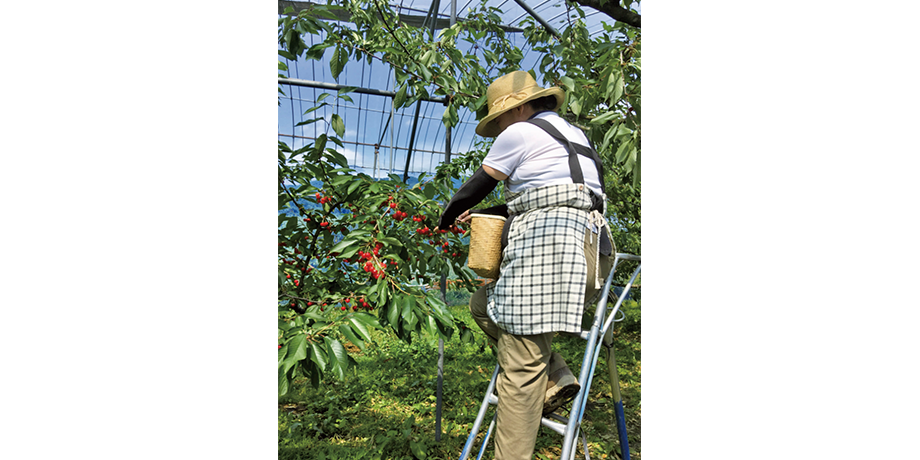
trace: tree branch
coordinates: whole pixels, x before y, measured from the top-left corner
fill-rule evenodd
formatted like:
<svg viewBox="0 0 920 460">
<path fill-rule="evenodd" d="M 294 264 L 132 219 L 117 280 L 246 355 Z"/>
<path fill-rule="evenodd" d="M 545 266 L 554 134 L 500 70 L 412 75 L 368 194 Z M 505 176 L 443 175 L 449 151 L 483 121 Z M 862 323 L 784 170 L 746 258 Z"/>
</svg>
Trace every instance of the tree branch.
<svg viewBox="0 0 920 460">
<path fill-rule="evenodd" d="M 641 28 L 641 15 L 620 6 L 619 0 L 608 0 L 602 5 L 599 0 L 571 0 L 581 5 L 592 8 L 602 12 L 606 14 L 615 20 L 622 22 L 637 28 Z"/>
</svg>

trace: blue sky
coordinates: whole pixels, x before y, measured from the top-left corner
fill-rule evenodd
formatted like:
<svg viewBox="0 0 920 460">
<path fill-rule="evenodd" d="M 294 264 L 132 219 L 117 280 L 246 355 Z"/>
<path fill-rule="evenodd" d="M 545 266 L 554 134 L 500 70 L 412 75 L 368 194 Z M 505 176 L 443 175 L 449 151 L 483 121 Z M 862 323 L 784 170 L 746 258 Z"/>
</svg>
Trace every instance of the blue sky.
<svg viewBox="0 0 920 460">
<path fill-rule="evenodd" d="M 404 171 L 416 105 L 395 110 L 395 124 L 388 126 L 391 101 L 390 97 L 352 93 L 353 102 L 337 101 L 332 96 L 324 100 L 331 104 L 311 114 L 311 118 L 321 116 L 328 120 L 336 112 L 345 120 L 344 154 L 354 168 L 372 175 L 375 162 L 374 143 L 382 145 L 377 154 L 377 177 L 384 176 L 391 171 L 401 176 Z M 387 66 L 380 62 L 349 61 L 337 81 L 332 78 L 329 68 L 330 52 L 325 53 L 322 60 L 285 60 L 289 69 L 288 76 L 292 78 L 383 90 L 394 91 L 393 75 Z M 282 85 L 286 95 L 278 108 L 278 139 L 297 149 L 326 130 L 327 124 L 319 122 L 303 127 L 294 127 L 302 118 L 303 112 L 314 106 L 317 98 L 325 91 L 334 95 L 335 91 Z M 410 167 L 410 174 L 433 170 L 444 159 L 445 143 L 445 129 L 440 120 L 445 108 L 441 103 L 420 102 L 421 107 Z M 474 132 L 476 124 L 475 116 L 466 109 L 460 109 L 460 125 L 453 129 L 451 154 L 472 151 L 478 138 Z M 559 2 L 531 1 L 531 8 L 556 27 L 563 28 L 565 19 L 565 10 Z M 508 36 L 523 51 L 522 70 L 534 69 L 538 75 L 538 82 L 543 85 L 537 62 L 539 55 L 526 46 L 521 33 L 513 33 Z M 511 0 L 492 3 L 504 11 L 501 16 L 506 24 L 518 25 L 521 21 L 529 17 L 523 9 Z M 392 6 L 403 14 L 424 15 L 430 4 L 409 0 Z M 588 10 L 585 20 L 591 33 L 602 31 L 601 20 L 610 20 L 604 15 Z M 473 2 L 459 2 L 456 15 L 463 18 Z M 450 2 L 441 3 L 440 16 L 449 18 Z M 320 42 L 322 36 L 308 36 L 303 38 L 308 45 Z M 473 46 L 461 40 L 458 46 Z M 391 135 L 396 149 L 391 152 Z"/>
</svg>

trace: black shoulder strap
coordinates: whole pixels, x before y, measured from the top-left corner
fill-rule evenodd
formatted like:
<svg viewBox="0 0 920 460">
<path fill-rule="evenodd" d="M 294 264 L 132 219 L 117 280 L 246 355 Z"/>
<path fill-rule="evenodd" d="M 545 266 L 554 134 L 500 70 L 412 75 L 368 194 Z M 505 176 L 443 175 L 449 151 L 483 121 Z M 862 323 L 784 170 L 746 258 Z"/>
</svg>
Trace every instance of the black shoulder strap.
<svg viewBox="0 0 920 460">
<path fill-rule="evenodd" d="M 565 147 L 569 155 L 568 161 L 574 183 L 584 183 L 584 176 L 577 157 L 579 155 L 589 158 L 594 162 L 597 169 L 598 177 L 602 190 L 606 195 L 602 162 L 598 154 L 594 148 L 580 145 L 573 144 L 569 139 L 565 137 L 548 121 L 541 119 L 529 119 L 527 122 L 539 127 Z"/>
</svg>

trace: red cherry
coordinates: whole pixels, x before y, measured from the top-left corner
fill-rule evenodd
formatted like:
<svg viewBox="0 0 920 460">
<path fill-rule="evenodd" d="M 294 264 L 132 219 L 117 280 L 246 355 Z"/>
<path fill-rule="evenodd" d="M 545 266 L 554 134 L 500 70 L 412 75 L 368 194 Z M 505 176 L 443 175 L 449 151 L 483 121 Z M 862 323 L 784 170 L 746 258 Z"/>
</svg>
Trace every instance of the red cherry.
<svg viewBox="0 0 920 460">
<path fill-rule="evenodd" d="M 320 226 L 325 228 L 326 227 L 330 224 L 329 223 L 324 221 L 325 222 L 320 223 Z"/>
<path fill-rule="evenodd" d="M 287 279 L 289 279 L 292 277 L 290 276 L 292 275 L 288 274 L 286 275 Z"/>
<path fill-rule="evenodd" d="M 341 309 L 342 311 L 346 311 L 347 307 L 346 306 L 342 306 Z"/>
<path fill-rule="evenodd" d="M 278 347 L 278 349 L 281 349 L 282 347 L 283 346 L 279 344 Z"/>
</svg>

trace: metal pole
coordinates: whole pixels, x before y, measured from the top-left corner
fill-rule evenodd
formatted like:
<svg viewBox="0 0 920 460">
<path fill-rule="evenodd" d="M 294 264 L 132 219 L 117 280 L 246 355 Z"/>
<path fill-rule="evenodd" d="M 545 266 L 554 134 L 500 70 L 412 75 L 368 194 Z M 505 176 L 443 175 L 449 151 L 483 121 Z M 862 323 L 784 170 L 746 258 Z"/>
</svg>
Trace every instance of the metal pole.
<svg viewBox="0 0 920 460">
<path fill-rule="evenodd" d="M 550 25 L 542 18 L 522 0 L 513 0 L 518 4 L 529 14 L 548 30 L 552 34 L 561 41 L 562 38 L 558 31 Z"/>
<path fill-rule="evenodd" d="M 408 183 L 408 174 L 411 160 L 411 156 L 414 145 L 415 137 L 421 105 L 420 106 L 420 101 L 416 101 L 416 108 L 410 139 L 409 149 L 407 153 L 407 158 L 404 172 L 403 181 Z M 433 37 L 437 18 L 437 11 L 439 7 L 440 0 L 436 0 L 431 4 L 424 26 L 430 22 L 430 30 Z M 446 98 L 441 98 L 445 101 L 446 103 Z"/>
<path fill-rule="evenodd" d="M 407 153 L 407 157 L 404 172 L 403 181 L 407 183 L 408 181 L 408 175 L 415 138 L 418 121 L 420 110 L 420 101 L 416 101 L 416 109 L 413 122 L 410 138 L 409 148 Z"/>
<path fill-rule="evenodd" d="M 441 432 L 441 427 L 442 390 L 443 372 L 444 344 L 443 338 L 439 338 L 438 378 L 437 387 L 436 424 L 436 442 L 440 440 Z M 447 274 L 442 272 L 441 281 L 441 289 L 442 301 L 447 305 L 446 292 L 446 282 Z M 450 151 L 450 128 L 447 128 L 447 156 L 449 159 Z M 451 27 L 455 21 L 453 10 L 456 0 L 452 0 Z M 437 18 L 437 8 L 433 9 L 434 15 L 433 20 Z M 434 31 L 434 20 L 432 23 L 432 36 Z M 436 2 L 439 6 L 440 1 L 436 0 Z"/>
<path fill-rule="evenodd" d="M 446 144 L 445 163 L 449 163 L 451 159 L 451 127 L 447 127 L 446 130 Z"/>
<path fill-rule="evenodd" d="M 389 127 L 393 114 L 391 112 L 390 116 L 387 121 L 380 139 L 375 146 L 375 158 L 373 172 L 373 177 L 377 178 L 376 177 L 377 171 L 377 163 L 379 151 L 379 146 L 382 145 L 382 140 L 386 133 L 387 127 Z M 391 101 L 391 110 L 392 110 L 392 99 Z M 392 141 L 390 147 L 392 151 Z"/>
<path fill-rule="evenodd" d="M 436 401 L 436 422 L 435 441 L 439 443 L 441 436 L 442 402 L 443 372 L 444 358 L 444 342 L 443 338 L 439 338 L 438 347 L 438 367 L 437 378 Z M 440 286 L 442 301 L 447 305 L 446 294 L 447 277 L 446 273 L 442 273 L 440 282 Z"/>
<path fill-rule="evenodd" d="M 393 170 L 393 166 L 395 155 L 395 126 L 396 122 L 395 118 L 395 98 L 391 98 L 391 117 L 393 122 L 390 126 L 391 141 L 390 146 L 390 157 L 389 174 L 392 174 Z M 395 67 L 393 71 L 394 91 L 396 87 L 396 80 Z"/>
<path fill-rule="evenodd" d="M 294 86 L 307 87 L 334 90 L 338 91 L 344 88 L 349 88 L 349 86 L 306 80 L 278 77 L 278 84 L 286 84 Z M 387 91 L 358 87 L 354 87 L 353 92 L 365 94 L 377 95 L 382 96 L 395 97 L 396 91 Z M 428 97 L 419 99 L 430 102 L 447 103 L 447 97 Z"/>
</svg>

